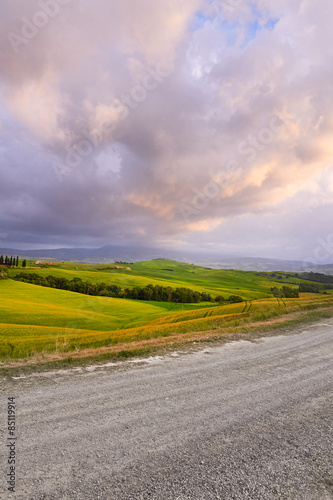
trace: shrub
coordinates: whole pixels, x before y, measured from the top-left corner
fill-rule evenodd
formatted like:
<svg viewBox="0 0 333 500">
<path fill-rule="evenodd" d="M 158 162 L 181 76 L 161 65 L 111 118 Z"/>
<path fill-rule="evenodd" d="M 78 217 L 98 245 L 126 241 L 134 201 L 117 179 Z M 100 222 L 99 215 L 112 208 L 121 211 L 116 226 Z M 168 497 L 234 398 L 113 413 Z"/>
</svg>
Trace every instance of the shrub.
<svg viewBox="0 0 333 500">
<path fill-rule="evenodd" d="M 0 269 L 0 280 L 7 279 L 8 279 L 8 274 L 6 270 L 4 269 Z"/>
<path fill-rule="evenodd" d="M 245 300 L 241 297 L 237 295 L 231 295 L 228 300 L 233 303 L 239 303 L 244 301 Z"/>
</svg>

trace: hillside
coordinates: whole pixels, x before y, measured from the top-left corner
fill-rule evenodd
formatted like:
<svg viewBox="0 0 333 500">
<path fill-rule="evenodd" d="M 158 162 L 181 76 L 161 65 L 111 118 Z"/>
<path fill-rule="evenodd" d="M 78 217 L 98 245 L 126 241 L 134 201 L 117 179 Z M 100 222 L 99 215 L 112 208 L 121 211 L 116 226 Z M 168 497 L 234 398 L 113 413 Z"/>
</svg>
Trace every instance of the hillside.
<svg viewBox="0 0 333 500">
<path fill-rule="evenodd" d="M 202 266 L 212 267 L 218 269 L 235 269 L 247 271 L 267 271 L 300 272 L 307 270 L 311 270 L 328 274 L 333 274 L 333 263 L 323 265 L 303 261 L 227 255 L 211 252 L 185 251 L 171 249 L 169 248 L 129 247 L 113 245 L 109 245 L 101 248 L 67 248 L 45 249 L 27 250 L 7 248 L 0 248 L 0 254 L 14 255 L 18 255 L 22 258 L 38 260 L 47 260 L 68 261 L 80 263 L 95 264 L 114 262 L 120 260 L 124 260 L 132 262 L 138 262 L 151 260 L 165 258 L 185 263 L 195 263 Z"/>
<path fill-rule="evenodd" d="M 276 286 L 276 282 L 253 272 L 230 270 L 211 269 L 191 264 L 180 263 L 166 259 L 157 259 L 131 264 L 117 264 L 122 269 L 114 269 L 115 264 L 103 265 L 75 264 L 71 263 L 55 263 L 51 266 L 42 267 L 31 263 L 24 272 L 36 272 L 44 277 L 49 275 L 71 279 L 78 276 L 82 279 L 94 283 L 103 282 L 110 283 L 124 287 L 145 286 L 149 284 L 174 287 L 187 287 L 197 291 L 210 293 L 214 297 L 221 294 L 227 296 L 234 294 L 239 295 L 246 300 L 271 297 L 271 288 Z M 10 278 L 23 271 L 22 269 L 9 269 Z M 130 270 L 125 269 L 130 266 Z"/>
<path fill-rule="evenodd" d="M 38 354 L 44 356 L 54 353 L 58 356 L 68 353 L 75 357 L 84 349 L 94 350 L 102 347 L 111 350 L 121 346 L 156 339 L 163 343 L 174 336 L 185 336 L 194 332 L 230 332 L 284 316 L 318 309 L 327 311 L 333 307 L 333 294 L 331 290 L 324 294 L 301 293 L 299 299 L 277 299 L 272 297 L 271 287 L 281 287 L 285 284 L 295 288 L 303 280 L 291 273 L 259 273 L 230 270 L 216 270 L 164 259 L 133 263 L 122 263 L 104 265 L 95 265 L 54 262 L 50 265 L 28 262 L 27 268 L 8 268 L 9 277 L 13 278 L 19 273 L 70 278 L 80 278 L 91 283 L 117 284 L 123 289 L 150 284 L 173 287 L 186 287 L 196 291 L 210 293 L 214 299 L 218 295 L 223 295 L 225 299 L 234 294 L 242 297 L 243 302 L 234 305 L 226 301 L 222 306 L 214 302 L 184 303 L 161 302 L 94 296 L 21 282 L 10 279 L 0 281 L 0 359 L 5 360 L 24 358 L 28 359 Z"/>
</svg>

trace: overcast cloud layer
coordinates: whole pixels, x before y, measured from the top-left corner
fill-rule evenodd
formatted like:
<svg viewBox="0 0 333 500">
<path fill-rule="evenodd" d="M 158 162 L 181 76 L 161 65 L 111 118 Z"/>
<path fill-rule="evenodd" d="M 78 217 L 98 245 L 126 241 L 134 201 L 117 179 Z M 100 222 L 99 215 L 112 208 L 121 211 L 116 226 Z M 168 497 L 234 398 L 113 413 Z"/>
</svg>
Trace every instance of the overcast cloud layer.
<svg viewBox="0 0 333 500">
<path fill-rule="evenodd" d="M 331 0 L 215 0 L 38 0 L 2 0 L 0 7 L 0 143 L 1 165 L 0 194 L 0 246 L 101 246 L 105 244 L 137 244 L 218 250 L 222 252 L 290 259 L 315 258 L 333 262 L 332 227 L 333 180 L 333 69 L 332 44 L 333 6 Z M 329 248 L 318 250 L 318 238 L 327 243 Z"/>
</svg>

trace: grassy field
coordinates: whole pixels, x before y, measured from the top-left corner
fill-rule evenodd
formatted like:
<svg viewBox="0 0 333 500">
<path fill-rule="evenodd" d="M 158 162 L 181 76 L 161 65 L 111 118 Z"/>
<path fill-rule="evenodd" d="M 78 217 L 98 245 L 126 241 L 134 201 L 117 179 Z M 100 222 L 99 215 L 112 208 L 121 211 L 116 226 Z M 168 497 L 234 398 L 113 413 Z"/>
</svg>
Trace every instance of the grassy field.
<svg viewBox="0 0 333 500">
<path fill-rule="evenodd" d="M 104 297 L 96 297 L 19 282 L 9 279 L 0 281 L 0 360 L 26 359 L 41 353 L 75 353 L 84 349 L 96 349 L 188 334 L 192 332 L 218 331 L 223 332 L 271 321 L 277 318 L 312 310 L 333 308 L 333 294 L 301 294 L 299 299 L 272 299 L 270 288 L 282 283 L 251 272 L 215 270 L 160 259 L 154 261 L 137 263 L 129 266 L 131 271 L 109 269 L 113 266 L 93 266 L 61 262 L 57 267 L 39 268 L 30 265 L 25 271 L 46 275 L 63 276 L 70 278 L 78 276 L 82 279 L 96 283 L 102 281 L 127 287 L 137 285 L 142 286 L 150 283 L 173 287 L 184 286 L 201 292 L 205 291 L 215 296 L 220 293 L 226 297 L 232 294 L 241 295 L 246 301 L 236 304 L 217 305 L 212 303 L 188 304 L 178 304 L 166 302 L 150 302 Z M 23 270 L 10 269 L 8 273 L 12 276 Z M 283 281 L 289 278 L 283 273 Z M 290 281 L 296 279 L 290 276 Z"/>
<path fill-rule="evenodd" d="M 227 297 L 232 294 L 241 296 L 246 300 L 270 297 L 270 288 L 276 286 L 276 281 L 265 278 L 254 272 L 209 269 L 198 266 L 181 263 L 165 259 L 156 259 L 156 260 L 126 265 L 122 265 L 123 269 L 112 269 L 112 266 L 65 263 L 58 263 L 54 266 L 40 268 L 39 266 L 32 265 L 26 270 L 45 276 L 49 275 L 71 279 L 78 276 L 83 280 L 95 283 L 104 282 L 124 287 L 145 286 L 149 284 L 175 287 L 186 287 L 197 291 L 210 293 L 214 297 L 221 294 Z M 8 274 L 12 277 L 21 272 L 22 269 L 10 269 Z M 126 271 L 126 267 L 131 267 L 130 271 Z"/>
<path fill-rule="evenodd" d="M 121 330 L 148 324 L 153 320 L 174 312 L 208 307 L 206 303 L 196 304 L 180 304 L 164 302 L 147 302 L 104 297 L 96 297 L 9 280 L 0 280 L 0 359 L 10 354 L 16 357 L 29 355 L 37 351 L 53 349 L 67 338 L 76 339 L 87 332 L 93 332 L 94 337 L 100 332 Z"/>
</svg>

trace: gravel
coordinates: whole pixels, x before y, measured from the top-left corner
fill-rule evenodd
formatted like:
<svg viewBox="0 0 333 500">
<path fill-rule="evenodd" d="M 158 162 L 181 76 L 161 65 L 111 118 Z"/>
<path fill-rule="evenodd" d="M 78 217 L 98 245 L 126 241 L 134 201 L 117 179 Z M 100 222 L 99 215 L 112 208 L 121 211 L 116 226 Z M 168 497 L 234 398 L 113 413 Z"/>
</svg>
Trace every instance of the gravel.
<svg viewBox="0 0 333 500">
<path fill-rule="evenodd" d="M 106 366 L 37 374 L 19 378 L 1 379 L 1 419 L 2 443 L 6 442 L 6 397 L 17 397 L 17 475 L 16 494 L 6 491 L 6 452 L 1 454 L 0 499 L 41 500 L 82 499 L 125 500 L 129 499 L 188 500 L 244 499 L 325 500 L 333 499 L 332 437 L 333 393 L 332 339 L 333 319 L 325 322 L 305 327 L 292 335 L 269 337 L 253 342 L 242 341 L 201 349 L 186 355 L 181 353 L 134 362 L 111 363 Z"/>
</svg>

